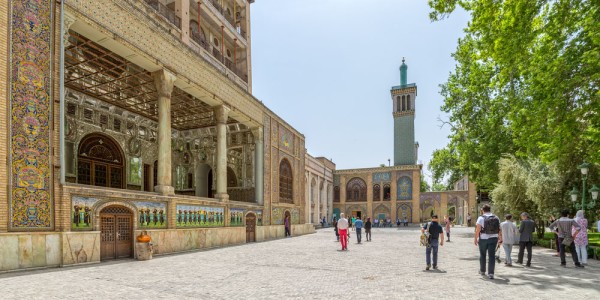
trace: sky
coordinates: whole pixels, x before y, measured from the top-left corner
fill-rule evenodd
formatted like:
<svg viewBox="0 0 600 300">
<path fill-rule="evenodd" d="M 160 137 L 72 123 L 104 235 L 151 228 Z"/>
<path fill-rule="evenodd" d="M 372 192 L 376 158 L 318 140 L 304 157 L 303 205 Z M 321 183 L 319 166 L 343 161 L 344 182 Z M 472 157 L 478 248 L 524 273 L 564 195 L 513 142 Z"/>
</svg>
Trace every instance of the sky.
<svg viewBox="0 0 600 300">
<path fill-rule="evenodd" d="M 427 166 L 434 150 L 446 147 L 450 131 L 448 126 L 443 126 L 439 119 L 447 120 L 448 116 L 440 109 L 443 103 L 439 85 L 446 81 L 455 64 L 451 55 L 456 49 L 458 38 L 463 36 L 470 15 L 463 11 L 457 11 L 442 21 L 431 22 L 428 17 L 430 9 L 424 0 L 257 0 L 251 6 L 252 87 L 253 95 L 305 136 L 307 152 L 314 157 L 323 156 L 333 160 L 337 169 L 378 167 L 382 164 L 388 165 L 388 158 L 393 163 L 393 127 L 391 87 L 399 84 L 399 67 L 404 56 L 408 67 L 408 83 L 416 83 L 418 88 L 416 100 L 415 140 L 420 144 L 418 162 L 422 163 L 427 182 L 431 182 Z"/>
</svg>

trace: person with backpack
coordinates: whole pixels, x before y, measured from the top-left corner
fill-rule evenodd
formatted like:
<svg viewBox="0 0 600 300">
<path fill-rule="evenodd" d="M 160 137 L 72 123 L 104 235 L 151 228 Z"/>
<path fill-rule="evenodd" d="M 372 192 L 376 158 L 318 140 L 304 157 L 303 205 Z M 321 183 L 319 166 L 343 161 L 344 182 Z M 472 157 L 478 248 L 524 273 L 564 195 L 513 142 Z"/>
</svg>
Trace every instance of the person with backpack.
<svg viewBox="0 0 600 300">
<path fill-rule="evenodd" d="M 428 243 L 426 250 L 426 270 L 429 270 L 431 267 L 431 254 L 433 251 L 433 269 L 438 269 L 438 245 L 443 246 L 444 240 L 443 228 L 438 222 L 438 216 L 434 214 L 431 221 L 427 223 L 421 228 L 421 232 L 424 233 L 427 231 Z"/>
<path fill-rule="evenodd" d="M 476 220 L 476 228 L 474 240 L 474 244 L 479 247 L 480 257 L 480 269 L 479 274 L 484 276 L 486 272 L 486 255 L 488 260 L 488 279 L 494 279 L 495 263 L 495 253 L 497 244 L 502 244 L 502 234 L 500 226 L 500 221 L 498 217 L 491 213 L 491 207 L 485 203 L 481 210 L 482 215 Z"/>
</svg>

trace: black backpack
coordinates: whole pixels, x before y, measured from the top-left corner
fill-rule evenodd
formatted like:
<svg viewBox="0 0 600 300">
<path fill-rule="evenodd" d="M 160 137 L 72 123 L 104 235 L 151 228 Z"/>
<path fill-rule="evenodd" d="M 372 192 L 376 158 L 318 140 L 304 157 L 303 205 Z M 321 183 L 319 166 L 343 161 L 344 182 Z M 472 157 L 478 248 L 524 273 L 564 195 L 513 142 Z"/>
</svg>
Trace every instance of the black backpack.
<svg viewBox="0 0 600 300">
<path fill-rule="evenodd" d="M 498 234 L 500 229 L 500 221 L 497 216 L 493 215 L 489 216 L 483 216 L 484 220 L 484 227 L 482 233 L 489 234 Z"/>
</svg>

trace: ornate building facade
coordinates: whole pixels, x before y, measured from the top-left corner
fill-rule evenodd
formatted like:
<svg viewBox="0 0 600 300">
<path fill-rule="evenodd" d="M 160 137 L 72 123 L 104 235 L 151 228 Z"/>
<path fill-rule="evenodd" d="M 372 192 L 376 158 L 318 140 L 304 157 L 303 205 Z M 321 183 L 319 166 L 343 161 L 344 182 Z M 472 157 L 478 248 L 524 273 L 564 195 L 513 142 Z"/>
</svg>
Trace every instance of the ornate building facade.
<svg viewBox="0 0 600 300">
<path fill-rule="evenodd" d="M 331 214 L 333 210 L 333 172 L 335 169 L 335 164 L 329 159 L 322 157 L 314 158 L 307 153 L 305 157 L 306 167 L 305 176 L 306 184 L 305 198 L 306 206 L 305 210 L 307 223 L 318 225 L 322 220 L 325 216 L 327 223 L 331 222 Z"/>
<path fill-rule="evenodd" d="M 283 219 L 290 216 L 293 235 L 314 232 L 307 211 L 304 136 L 252 96 L 250 0 L 121 0 L 89 1 L 11 0 L 0 3 L 0 21 L 9 25 L 0 36 L 0 46 L 8 58 L 0 61 L 2 98 L 0 133 L 7 143 L 0 143 L 0 153 L 6 162 L 0 165 L 0 193 L 6 196 L 0 206 L 0 271 L 35 267 L 62 266 L 135 256 L 134 238 L 145 230 L 152 237 L 155 253 L 169 253 L 284 237 Z"/>
<path fill-rule="evenodd" d="M 400 85 L 392 87 L 390 91 L 392 102 L 392 115 L 394 119 L 394 166 L 358 169 L 334 170 L 334 178 L 333 217 L 339 217 L 341 212 L 351 216 L 384 220 L 406 220 L 410 223 L 418 223 L 428 220 L 432 214 L 436 213 L 441 216 L 448 215 L 461 224 L 466 223 L 466 217 L 469 212 L 476 216 L 476 187 L 465 178 L 455 187 L 455 191 L 435 192 L 428 192 L 420 193 L 422 164 L 417 164 L 418 143 L 415 142 L 414 121 L 416 110 L 417 87 L 415 83 L 407 83 L 408 68 L 403 58 L 400 70 Z"/>
</svg>

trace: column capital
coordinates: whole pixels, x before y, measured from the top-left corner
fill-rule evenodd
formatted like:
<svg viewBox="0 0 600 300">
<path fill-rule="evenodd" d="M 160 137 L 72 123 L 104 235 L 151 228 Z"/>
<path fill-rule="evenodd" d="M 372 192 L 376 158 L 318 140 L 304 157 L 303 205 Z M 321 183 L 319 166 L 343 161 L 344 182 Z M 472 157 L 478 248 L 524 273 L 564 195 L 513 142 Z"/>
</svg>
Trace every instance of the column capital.
<svg viewBox="0 0 600 300">
<path fill-rule="evenodd" d="M 256 143 L 258 141 L 262 142 L 263 138 L 263 128 L 261 127 L 255 127 L 250 129 L 254 137 Z"/>
<path fill-rule="evenodd" d="M 224 124 L 226 124 L 227 123 L 228 115 L 231 110 L 230 108 L 224 105 L 221 105 L 213 107 L 216 120 L 217 120 L 217 123 Z"/>
<path fill-rule="evenodd" d="M 162 96 L 170 98 L 174 85 L 176 79 L 176 75 L 165 69 L 161 69 L 161 70 L 153 72 L 152 75 L 154 80 L 155 86 L 160 97 Z"/>
<path fill-rule="evenodd" d="M 76 17 L 65 11 L 64 14 L 63 21 L 62 36 L 64 44 L 65 47 L 69 45 L 70 44 L 68 40 L 70 27 L 77 21 Z"/>
</svg>

